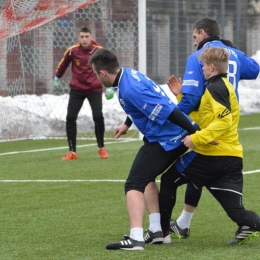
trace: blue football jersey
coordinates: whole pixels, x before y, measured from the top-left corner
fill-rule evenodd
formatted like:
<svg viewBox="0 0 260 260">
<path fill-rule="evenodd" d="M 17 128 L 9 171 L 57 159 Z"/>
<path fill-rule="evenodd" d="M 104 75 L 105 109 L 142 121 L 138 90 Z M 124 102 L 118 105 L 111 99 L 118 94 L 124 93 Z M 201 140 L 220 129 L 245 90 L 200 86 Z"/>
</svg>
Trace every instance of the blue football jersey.
<svg viewBox="0 0 260 260">
<path fill-rule="evenodd" d="M 244 79 L 250 80 L 251 79 L 256 79 L 259 73 L 259 64 L 253 59 L 249 57 L 239 50 L 225 45 L 219 40 L 213 40 L 205 43 L 203 47 L 189 56 L 187 62 L 183 78 L 182 93 L 185 94 L 190 94 L 201 97 L 205 90 L 205 81 L 202 69 L 203 63 L 199 60 L 199 56 L 205 48 L 215 47 L 219 47 L 223 48 L 230 54 L 228 72 L 227 70 L 229 80 L 232 84 L 234 86 L 237 97 L 239 100 L 238 89 L 238 84 L 239 80 Z"/>
<path fill-rule="evenodd" d="M 182 128 L 169 121 L 168 118 L 176 106 L 172 101 L 165 93 L 161 86 L 143 74 L 131 68 L 122 68 L 122 72 L 117 87 L 117 93 L 120 104 L 123 109 L 143 135 L 147 138 L 149 142 L 158 142 L 167 151 L 175 148 L 181 145 L 181 141 L 188 133 Z M 188 116 L 190 123 L 192 121 Z"/>
</svg>

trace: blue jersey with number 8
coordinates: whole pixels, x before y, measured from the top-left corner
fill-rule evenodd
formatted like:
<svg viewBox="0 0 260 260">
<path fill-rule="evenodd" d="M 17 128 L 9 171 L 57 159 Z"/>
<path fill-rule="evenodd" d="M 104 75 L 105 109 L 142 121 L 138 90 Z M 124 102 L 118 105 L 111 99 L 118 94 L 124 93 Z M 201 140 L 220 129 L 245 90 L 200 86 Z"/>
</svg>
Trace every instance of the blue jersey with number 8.
<svg viewBox="0 0 260 260">
<path fill-rule="evenodd" d="M 245 79 L 247 80 L 256 79 L 259 73 L 260 68 L 258 63 L 253 59 L 244 54 L 243 52 L 235 48 L 227 46 L 218 40 L 216 40 L 205 43 L 203 47 L 189 56 L 187 62 L 186 67 L 183 78 L 182 93 L 201 97 L 205 90 L 205 81 L 202 69 L 203 63 L 199 60 L 199 56 L 205 48 L 216 47 L 220 47 L 225 49 L 230 55 L 229 60 L 228 75 L 228 79 L 232 84 L 234 86 L 237 97 L 239 100 L 238 89 L 238 84 L 239 80 Z"/>
</svg>

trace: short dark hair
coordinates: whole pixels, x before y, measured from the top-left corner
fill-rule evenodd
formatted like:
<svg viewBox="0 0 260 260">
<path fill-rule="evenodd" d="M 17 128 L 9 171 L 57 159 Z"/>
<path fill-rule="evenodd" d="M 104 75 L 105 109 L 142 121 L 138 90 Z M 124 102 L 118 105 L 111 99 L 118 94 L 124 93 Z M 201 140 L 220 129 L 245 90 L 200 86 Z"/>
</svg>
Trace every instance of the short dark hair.
<svg viewBox="0 0 260 260">
<path fill-rule="evenodd" d="M 213 19 L 206 17 L 195 22 L 193 30 L 197 30 L 196 31 L 199 35 L 199 30 L 202 29 L 206 32 L 209 37 L 220 37 L 220 28 L 218 22 Z"/>
<path fill-rule="evenodd" d="M 117 71 L 119 68 L 119 63 L 117 58 L 115 54 L 110 50 L 103 48 L 99 49 L 90 57 L 88 64 L 91 66 L 93 64 L 95 67 L 96 71 L 105 70 L 109 73 L 113 74 L 117 73 Z"/>
<path fill-rule="evenodd" d="M 87 27 L 82 27 L 80 30 L 80 32 L 90 33 L 91 35 L 91 30 Z"/>
</svg>

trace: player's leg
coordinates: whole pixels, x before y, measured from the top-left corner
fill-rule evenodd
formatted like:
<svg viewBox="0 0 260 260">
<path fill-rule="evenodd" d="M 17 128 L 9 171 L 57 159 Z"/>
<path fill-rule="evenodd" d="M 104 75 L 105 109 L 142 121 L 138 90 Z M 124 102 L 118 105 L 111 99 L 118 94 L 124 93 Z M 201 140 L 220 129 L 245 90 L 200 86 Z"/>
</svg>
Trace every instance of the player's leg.
<svg viewBox="0 0 260 260">
<path fill-rule="evenodd" d="M 105 126 L 103 114 L 102 109 L 102 92 L 94 92 L 88 94 L 87 97 L 92 111 L 92 115 L 95 127 L 95 134 L 99 151 L 100 157 L 105 160 L 109 156 L 104 147 L 104 140 Z"/>
<path fill-rule="evenodd" d="M 155 182 L 150 182 L 146 187 L 144 195 L 145 199 L 146 207 L 149 214 L 149 226 L 146 232 L 145 237 L 145 242 L 148 243 L 154 243 L 156 240 L 158 234 L 157 231 L 159 230 L 161 231 L 161 217 L 159 207 L 159 200 L 158 202 L 159 191 L 157 186 Z M 167 152 L 169 160 L 167 163 L 168 166 L 174 163 L 175 160 L 180 157 L 183 153 L 187 151 L 187 147 L 181 146 L 169 152 Z M 164 239 L 164 243 L 169 243 L 172 241 Z M 155 158 L 158 164 L 160 159 L 156 158 Z M 164 163 L 161 159 L 160 161 Z M 165 158 L 168 160 L 166 157 Z M 160 233 L 161 236 L 161 232 Z"/>
<path fill-rule="evenodd" d="M 242 203 L 243 178 L 242 169 L 242 159 L 237 157 L 226 157 L 223 167 L 223 173 L 225 169 L 225 174 L 216 181 L 207 186 L 208 189 L 221 205 L 231 219 L 236 222 L 239 227 L 234 238 L 227 244 L 241 244 L 255 236 L 259 236 L 260 226 L 260 218 L 256 213 L 252 211 L 246 210 Z"/>
<path fill-rule="evenodd" d="M 167 169 L 171 164 L 173 155 L 177 151 L 170 151 L 166 152 L 157 142 L 153 143 L 150 143 L 145 140 L 144 145 L 140 149 L 136 156 L 125 184 L 125 190 L 127 203 L 127 207 L 130 223 L 130 236 L 121 241 L 107 245 L 107 249 L 121 249 L 134 250 L 143 249 L 144 247 L 143 227 L 144 211 L 145 200 L 144 197 L 145 188 L 150 182 L 154 182 L 156 177 Z M 151 235 L 151 242 L 146 235 L 147 243 L 163 243 L 163 237 L 161 229 L 156 232 L 156 236 Z M 154 205 L 148 205 L 148 208 L 155 208 L 158 203 L 158 198 L 154 201 L 150 203 L 156 204 Z M 186 147 L 182 146 L 177 150 L 181 153 L 186 152 Z M 140 243 L 143 243 L 143 247 L 141 248 Z M 159 214 L 159 209 L 158 212 L 154 212 Z"/>
<path fill-rule="evenodd" d="M 61 159 L 64 160 L 77 159 L 76 148 L 77 125 L 76 122 L 79 112 L 83 104 L 85 97 L 83 93 L 79 91 L 73 90 L 71 88 L 69 96 L 69 100 L 67 109 L 66 124 L 66 129 L 67 139 L 69 147 L 69 153 L 64 157 Z"/>
<path fill-rule="evenodd" d="M 161 176 L 159 199 L 161 218 L 161 224 L 164 237 L 168 237 L 169 236 L 170 226 L 170 221 L 172 213 L 172 211 L 175 205 L 176 201 L 176 196 L 177 188 L 181 185 L 187 183 L 188 181 L 184 176 L 180 175 L 174 164 Z"/>
<path fill-rule="evenodd" d="M 173 232 L 177 231 L 177 234 L 182 234 L 182 236 L 177 236 L 180 238 L 188 238 L 189 234 L 186 230 L 190 230 L 190 226 L 193 215 L 194 212 L 197 206 L 201 196 L 202 190 L 201 188 L 199 189 L 195 187 L 192 184 L 188 183 L 186 187 L 184 206 L 183 210 L 181 214 L 176 221 L 171 221 L 170 227 L 171 225 L 171 232 Z"/>
<path fill-rule="evenodd" d="M 156 231 L 161 229 L 160 217 L 159 208 L 159 203 L 154 203 L 157 202 L 158 202 L 159 195 L 159 191 L 156 182 L 150 182 L 146 187 L 144 192 L 146 208 L 149 214 L 149 222 L 150 224 L 148 229 L 152 232 L 156 232 Z"/>
</svg>

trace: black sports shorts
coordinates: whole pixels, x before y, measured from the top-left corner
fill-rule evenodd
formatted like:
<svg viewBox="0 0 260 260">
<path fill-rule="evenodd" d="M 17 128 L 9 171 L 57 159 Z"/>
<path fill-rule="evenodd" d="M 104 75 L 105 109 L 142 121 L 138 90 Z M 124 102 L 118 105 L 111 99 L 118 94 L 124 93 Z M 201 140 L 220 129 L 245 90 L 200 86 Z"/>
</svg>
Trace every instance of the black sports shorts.
<svg viewBox="0 0 260 260">
<path fill-rule="evenodd" d="M 150 143 L 144 139 L 144 143 L 138 152 L 131 167 L 130 172 L 125 184 L 125 194 L 130 190 L 136 190 L 144 193 L 145 188 L 149 183 L 154 181 L 157 176 L 161 174 L 178 158 L 188 150 L 184 145 L 182 145 L 172 150 L 168 151 L 164 150 L 159 143 L 155 142 Z"/>
</svg>

